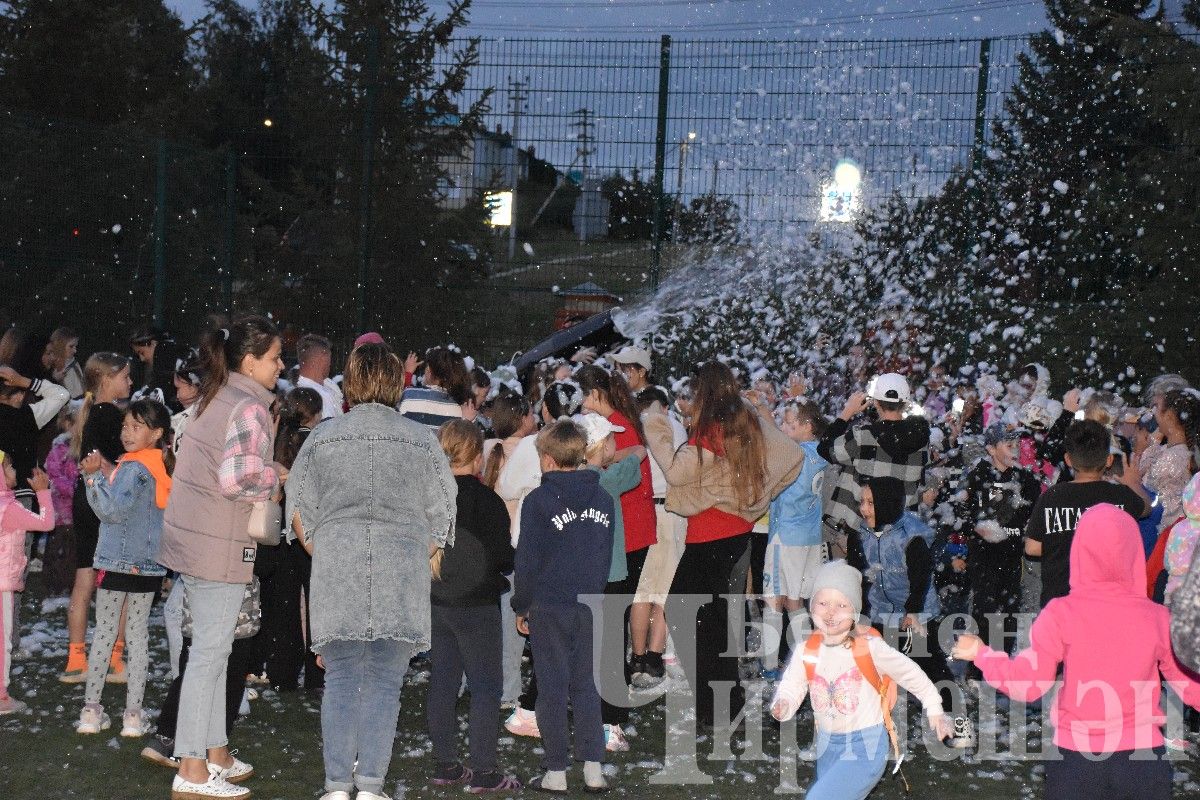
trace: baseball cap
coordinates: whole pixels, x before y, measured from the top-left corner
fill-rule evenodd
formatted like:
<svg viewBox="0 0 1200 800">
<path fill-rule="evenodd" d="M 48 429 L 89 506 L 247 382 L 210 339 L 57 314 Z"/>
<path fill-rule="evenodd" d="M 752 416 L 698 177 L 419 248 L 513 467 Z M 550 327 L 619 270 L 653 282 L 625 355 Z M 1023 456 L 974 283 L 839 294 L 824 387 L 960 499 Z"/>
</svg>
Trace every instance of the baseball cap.
<svg viewBox="0 0 1200 800">
<path fill-rule="evenodd" d="M 353 349 L 365 344 L 385 344 L 385 341 L 379 333 L 373 331 L 364 333 L 357 337 L 353 345 Z"/>
<path fill-rule="evenodd" d="M 1005 441 L 1019 440 L 1020 436 L 1019 431 L 1004 424 L 997 422 L 987 427 L 984 433 L 984 442 L 985 446 L 993 447 Z"/>
<path fill-rule="evenodd" d="M 634 346 L 625 346 L 610 357 L 612 361 L 619 364 L 636 364 L 643 367 L 648 373 L 651 369 L 651 360 L 650 353 L 646 350 L 642 348 Z"/>
<path fill-rule="evenodd" d="M 573 416 L 572 420 L 582 428 L 586 435 L 588 447 L 599 442 L 612 433 L 624 432 L 625 428 L 621 426 L 613 425 L 609 420 L 597 413 L 590 412 Z"/>
<path fill-rule="evenodd" d="M 868 384 L 866 394 L 871 399 L 886 402 L 903 402 L 911 399 L 911 393 L 907 380 L 901 375 L 897 373 L 885 373 L 874 378 Z"/>
</svg>

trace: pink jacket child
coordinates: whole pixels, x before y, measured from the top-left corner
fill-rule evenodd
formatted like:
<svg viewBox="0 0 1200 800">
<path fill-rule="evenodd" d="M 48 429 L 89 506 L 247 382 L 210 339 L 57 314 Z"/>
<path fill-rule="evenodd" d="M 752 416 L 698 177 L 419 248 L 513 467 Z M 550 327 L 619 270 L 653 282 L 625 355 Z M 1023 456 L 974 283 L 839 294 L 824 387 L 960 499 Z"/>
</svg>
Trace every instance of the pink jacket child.
<svg viewBox="0 0 1200 800">
<path fill-rule="evenodd" d="M 1058 665 L 1063 665 L 1063 683 L 1051 711 L 1055 742 L 1063 758 L 1048 760 L 1046 767 L 1046 797 L 1056 798 L 1088 797 L 1086 787 L 1104 784 L 1116 790 L 1111 796 L 1156 800 L 1171 798 L 1171 763 L 1162 757 L 1164 716 L 1160 702 L 1162 676 L 1193 708 L 1200 708 L 1200 683 L 1180 667 L 1171 648 L 1169 611 L 1146 597 L 1145 555 L 1136 521 L 1112 504 L 1098 504 L 1080 516 L 1070 554 L 1070 593 L 1047 604 L 1031 626 L 1031 647 L 1012 657 L 990 649 L 973 636 L 962 636 L 952 651 L 953 657 L 975 661 L 987 682 L 1012 698 L 1027 702 L 1041 697 L 1055 685 Z M 1114 756 L 1094 761 L 1083 753 Z"/>
<path fill-rule="evenodd" d="M 45 464 L 51 483 L 51 491 L 57 526 L 70 526 L 74 520 L 72 506 L 75 486 L 78 475 L 78 462 L 72 456 L 70 450 L 70 433 L 64 433 L 56 438 L 46 458 Z"/>
<path fill-rule="evenodd" d="M 27 560 L 25 552 L 25 535 L 27 531 L 51 531 L 54 527 L 55 519 L 47 475 L 36 468 L 28 483 L 36 491 L 40 514 L 31 513 L 15 498 L 16 474 L 11 459 L 0 450 L 0 467 L 3 473 L 3 482 L 0 486 L 0 716 L 24 710 L 24 704 L 10 697 L 8 691 L 12 643 L 12 630 L 16 617 L 15 611 L 16 593 L 24 590 L 24 573 Z"/>
<path fill-rule="evenodd" d="M 1165 549 L 1164 564 L 1168 574 L 1164 596 L 1165 603 L 1169 608 L 1173 593 L 1184 583 L 1200 537 L 1200 472 L 1192 477 L 1182 494 L 1182 507 L 1185 517 L 1171 528 Z"/>
</svg>

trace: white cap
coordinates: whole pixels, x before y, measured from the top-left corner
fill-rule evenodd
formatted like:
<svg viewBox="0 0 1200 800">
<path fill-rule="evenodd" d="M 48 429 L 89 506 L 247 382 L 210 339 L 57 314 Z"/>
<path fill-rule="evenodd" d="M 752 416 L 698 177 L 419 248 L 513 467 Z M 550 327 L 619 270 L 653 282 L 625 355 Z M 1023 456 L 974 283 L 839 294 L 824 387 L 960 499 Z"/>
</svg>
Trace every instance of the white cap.
<svg viewBox="0 0 1200 800">
<path fill-rule="evenodd" d="M 586 434 L 588 448 L 599 442 L 611 434 L 625 431 L 625 427 L 614 425 L 607 419 L 599 414 L 592 412 L 576 415 L 571 419 L 580 426 Z"/>
<path fill-rule="evenodd" d="M 651 371 L 651 357 L 649 352 L 642 348 L 630 345 L 622 348 L 610 357 L 613 362 L 620 364 L 636 364 L 643 367 L 647 372 Z"/>
<path fill-rule="evenodd" d="M 871 399 L 886 402 L 902 402 L 911 400 L 911 393 L 907 380 L 901 375 L 897 373 L 885 373 L 871 380 L 868 384 L 866 394 Z"/>
</svg>

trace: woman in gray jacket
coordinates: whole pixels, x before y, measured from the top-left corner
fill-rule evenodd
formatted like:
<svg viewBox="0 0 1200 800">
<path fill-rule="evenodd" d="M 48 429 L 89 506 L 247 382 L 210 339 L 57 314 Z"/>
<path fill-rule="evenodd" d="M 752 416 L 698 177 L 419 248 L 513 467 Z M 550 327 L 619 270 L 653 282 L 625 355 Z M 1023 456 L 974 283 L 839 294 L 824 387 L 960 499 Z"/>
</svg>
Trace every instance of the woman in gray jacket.
<svg viewBox="0 0 1200 800">
<path fill-rule="evenodd" d="M 400 691 L 410 656 L 430 647 L 430 557 L 437 549 L 453 543 L 457 486 L 446 457 L 431 429 L 407 419 L 394 410 L 404 386 L 400 360 L 384 345 L 364 344 L 353 350 L 344 373 L 343 390 L 350 412 L 323 423 L 312 432 L 296 457 L 288 487 L 285 517 L 313 557 L 311 579 L 311 647 L 320 654 L 326 671 L 322 718 L 326 800 L 347 800 L 357 784 L 357 800 L 381 799 L 398 719 Z"/>
</svg>

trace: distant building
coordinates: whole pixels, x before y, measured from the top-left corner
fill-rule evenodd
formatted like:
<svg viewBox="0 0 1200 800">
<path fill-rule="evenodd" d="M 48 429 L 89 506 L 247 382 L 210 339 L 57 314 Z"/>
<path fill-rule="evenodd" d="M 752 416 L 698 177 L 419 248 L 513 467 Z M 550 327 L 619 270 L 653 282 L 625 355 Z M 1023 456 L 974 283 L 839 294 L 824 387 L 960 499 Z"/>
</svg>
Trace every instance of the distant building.
<svg viewBox="0 0 1200 800">
<path fill-rule="evenodd" d="M 602 194 L 602 181 L 598 178 L 589 178 L 584 180 L 576 202 L 572 220 L 574 229 L 582 242 L 607 236 L 610 210 L 609 200 Z"/>
<path fill-rule="evenodd" d="M 479 128 L 472 136 L 459 156 L 442 156 L 441 163 L 447 174 L 441 186 L 442 198 L 438 205 L 446 209 L 462 209 L 472 202 L 484 191 L 511 188 L 514 184 L 511 135 Z M 518 176 L 521 181 L 528 180 L 531 156 L 528 150 L 520 149 L 517 160 Z"/>
</svg>

